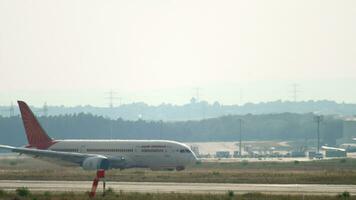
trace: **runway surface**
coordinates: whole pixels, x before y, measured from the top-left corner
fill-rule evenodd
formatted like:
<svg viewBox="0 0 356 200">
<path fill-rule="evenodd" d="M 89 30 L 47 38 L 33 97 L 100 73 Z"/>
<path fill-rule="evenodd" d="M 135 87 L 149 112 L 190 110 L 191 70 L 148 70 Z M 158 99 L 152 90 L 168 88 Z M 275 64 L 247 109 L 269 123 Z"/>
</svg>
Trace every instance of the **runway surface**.
<svg viewBox="0 0 356 200">
<path fill-rule="evenodd" d="M 160 183 L 152 182 L 107 182 L 107 188 L 110 187 L 115 191 L 134 192 L 151 192 L 149 193 L 164 192 L 191 193 L 226 193 L 229 189 L 237 193 L 245 193 L 254 192 L 278 194 L 294 194 L 335 195 L 347 191 L 351 194 L 356 194 L 356 185 L 334 185 L 312 184 L 232 184 L 210 183 L 166 183 L 158 182 Z M 12 180 L 0 180 L 0 189 L 7 190 L 14 190 L 20 187 L 26 187 L 33 191 L 51 191 L 55 192 L 74 191 L 89 191 L 91 187 L 92 182 L 88 181 L 34 181 Z M 99 184 L 99 191 L 101 190 L 102 184 Z"/>
</svg>

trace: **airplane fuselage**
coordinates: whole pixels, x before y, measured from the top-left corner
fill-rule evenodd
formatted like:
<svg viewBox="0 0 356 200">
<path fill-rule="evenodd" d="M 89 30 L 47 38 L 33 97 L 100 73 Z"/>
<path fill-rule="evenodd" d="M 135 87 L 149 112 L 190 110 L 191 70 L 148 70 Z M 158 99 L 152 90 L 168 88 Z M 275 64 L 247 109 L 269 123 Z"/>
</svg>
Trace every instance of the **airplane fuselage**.
<svg viewBox="0 0 356 200">
<path fill-rule="evenodd" d="M 93 154 L 97 154 L 105 156 L 110 159 L 110 168 L 136 168 L 134 167 L 143 168 L 149 168 L 153 170 L 170 170 L 175 169 L 180 170 L 184 169 L 187 165 L 191 164 L 197 161 L 196 156 L 188 146 L 182 143 L 166 140 L 55 140 L 53 145 L 51 145 L 47 150 L 66 152 L 80 153 Z"/>
</svg>

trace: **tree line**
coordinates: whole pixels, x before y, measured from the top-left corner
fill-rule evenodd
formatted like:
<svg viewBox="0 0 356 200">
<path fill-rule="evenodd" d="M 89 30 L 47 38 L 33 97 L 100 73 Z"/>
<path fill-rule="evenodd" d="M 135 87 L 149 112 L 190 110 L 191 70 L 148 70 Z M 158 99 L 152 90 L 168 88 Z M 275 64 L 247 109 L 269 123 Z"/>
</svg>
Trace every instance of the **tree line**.
<svg viewBox="0 0 356 200">
<path fill-rule="evenodd" d="M 86 113 L 72 114 L 53 116 L 42 116 L 38 118 L 43 127 L 52 138 L 57 139 L 162 139 L 175 140 L 184 142 L 205 141 L 237 141 L 239 137 L 240 124 L 238 120 L 242 119 L 242 136 L 243 140 L 296 140 L 307 139 L 311 140 L 316 138 L 316 124 L 313 119 L 315 117 L 313 113 L 302 114 L 287 113 L 254 115 L 250 114 L 244 115 L 227 115 L 222 117 L 199 120 L 178 121 L 174 122 L 166 121 L 126 120 L 119 118 L 115 120 L 101 116 Z M 22 123 L 20 116 L 6 117 L 0 116 L 0 144 L 19 145 L 23 145 L 27 144 Z M 323 143 L 334 144 L 336 139 L 342 137 L 342 120 L 327 116 L 324 119 L 321 125 L 321 134 Z"/>
</svg>

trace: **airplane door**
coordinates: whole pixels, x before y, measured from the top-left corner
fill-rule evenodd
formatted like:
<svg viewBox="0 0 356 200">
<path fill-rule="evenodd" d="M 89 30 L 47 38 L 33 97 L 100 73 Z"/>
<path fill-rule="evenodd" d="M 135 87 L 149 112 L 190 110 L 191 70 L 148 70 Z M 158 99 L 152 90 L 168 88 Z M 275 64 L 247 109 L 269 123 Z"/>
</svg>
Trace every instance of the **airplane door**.
<svg viewBox="0 0 356 200">
<path fill-rule="evenodd" d="M 165 162 L 167 162 L 169 166 L 170 165 L 175 164 L 176 160 L 176 156 L 173 154 L 175 153 L 172 147 L 171 146 L 167 146 L 164 151 L 164 154 Z"/>
<path fill-rule="evenodd" d="M 178 148 L 173 147 L 171 150 L 173 157 L 172 162 L 173 160 L 174 165 L 178 165 L 179 161 L 179 155 L 180 157 L 179 152 L 180 151 L 176 149 Z"/>
<path fill-rule="evenodd" d="M 81 145 L 79 149 L 79 152 L 82 153 L 86 153 L 87 151 L 86 146 L 85 145 Z"/>
<path fill-rule="evenodd" d="M 135 160 L 135 165 L 138 166 L 144 166 L 145 164 L 145 157 L 146 156 L 142 155 L 141 148 L 141 146 L 135 146 L 135 150 L 134 148 L 135 154 L 133 159 Z"/>
<path fill-rule="evenodd" d="M 140 151 L 140 146 L 135 146 L 135 149 L 134 147 L 135 154 L 138 154 Z"/>
</svg>

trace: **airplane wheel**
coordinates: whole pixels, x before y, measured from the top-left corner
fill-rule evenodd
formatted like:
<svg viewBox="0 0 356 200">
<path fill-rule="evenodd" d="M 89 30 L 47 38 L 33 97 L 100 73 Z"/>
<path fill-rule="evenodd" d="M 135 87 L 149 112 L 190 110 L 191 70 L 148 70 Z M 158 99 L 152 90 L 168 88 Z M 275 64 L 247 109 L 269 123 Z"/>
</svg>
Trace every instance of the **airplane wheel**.
<svg viewBox="0 0 356 200">
<path fill-rule="evenodd" d="M 185 169 L 185 167 L 183 166 L 177 166 L 176 169 L 177 171 L 181 171 Z"/>
</svg>

